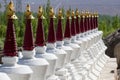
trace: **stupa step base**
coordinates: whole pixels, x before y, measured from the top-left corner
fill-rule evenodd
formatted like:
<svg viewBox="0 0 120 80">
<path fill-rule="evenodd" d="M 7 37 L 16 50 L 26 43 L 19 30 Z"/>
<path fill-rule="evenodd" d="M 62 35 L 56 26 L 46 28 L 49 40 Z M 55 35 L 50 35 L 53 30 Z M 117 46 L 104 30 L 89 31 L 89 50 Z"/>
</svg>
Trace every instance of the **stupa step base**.
<svg viewBox="0 0 120 80">
<path fill-rule="evenodd" d="M 70 74 L 67 69 L 63 68 L 58 70 L 57 70 L 55 74 L 58 76 L 60 76 L 58 77 L 62 80 L 69 80 L 67 79 L 72 80 L 71 78 L 72 78 L 70 75 Z"/>
<path fill-rule="evenodd" d="M 72 78 L 70 74 L 68 73 L 69 74 L 64 74 L 60 76 L 59 74 L 59 76 L 60 80 L 72 80 Z"/>
<path fill-rule="evenodd" d="M 49 64 L 45 59 L 41 58 L 25 59 L 23 58 L 24 59 L 20 59 L 18 63 L 23 65 L 27 65 L 28 66 L 32 69 L 33 73 L 30 77 L 30 80 L 41 80 L 39 79 L 45 80 L 46 74 L 47 69 Z"/>
<path fill-rule="evenodd" d="M 0 79 L 3 80 L 11 80 L 9 76 L 7 74 L 3 73 L 0 72 Z"/>
<path fill-rule="evenodd" d="M 15 79 L 20 80 L 29 80 L 29 77 L 32 75 L 33 71 L 31 70 L 32 69 L 27 66 L 20 65 L 16 65 L 14 66 L 0 66 L 0 72 L 6 73 L 10 79 L 11 80 L 17 80 Z M 1 76 L 0 78 L 1 80 Z"/>
<path fill-rule="evenodd" d="M 97 76 L 92 73 L 89 73 L 88 76 L 91 80 L 97 80 L 99 78 Z"/>
<path fill-rule="evenodd" d="M 100 73 L 99 71 L 94 68 L 93 68 L 91 72 L 96 76 L 99 77 Z"/>
<path fill-rule="evenodd" d="M 60 78 L 59 77 L 55 75 L 52 75 L 45 80 L 60 80 Z"/>
</svg>

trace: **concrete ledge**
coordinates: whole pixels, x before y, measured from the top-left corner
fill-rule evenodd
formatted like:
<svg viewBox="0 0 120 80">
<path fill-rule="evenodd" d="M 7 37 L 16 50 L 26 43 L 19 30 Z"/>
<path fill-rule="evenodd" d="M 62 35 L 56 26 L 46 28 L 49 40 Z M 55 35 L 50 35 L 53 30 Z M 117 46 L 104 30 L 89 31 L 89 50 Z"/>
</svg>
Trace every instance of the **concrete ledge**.
<svg viewBox="0 0 120 80">
<path fill-rule="evenodd" d="M 116 58 L 110 58 L 105 66 L 102 71 L 98 80 L 118 80 L 116 75 L 116 71 L 115 68 L 116 70 L 117 65 L 116 62 Z M 113 71 L 114 69 L 114 72 L 111 71 Z"/>
</svg>

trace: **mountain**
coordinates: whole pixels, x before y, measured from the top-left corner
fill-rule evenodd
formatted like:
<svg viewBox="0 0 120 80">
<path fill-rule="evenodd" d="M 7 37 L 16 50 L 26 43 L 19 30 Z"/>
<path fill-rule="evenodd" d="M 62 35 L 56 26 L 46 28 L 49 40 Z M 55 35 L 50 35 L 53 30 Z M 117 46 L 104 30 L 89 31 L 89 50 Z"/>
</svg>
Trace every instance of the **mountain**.
<svg viewBox="0 0 120 80">
<path fill-rule="evenodd" d="M 114 15 L 120 15 L 120 0 L 50 0 L 51 2 L 51 6 L 53 6 L 55 10 L 56 13 L 58 9 L 58 8 L 63 7 L 66 9 L 69 9 L 71 6 L 71 9 L 75 9 L 78 8 L 80 10 L 84 10 L 97 11 L 101 14 Z M 32 11 L 37 12 L 38 6 L 41 5 L 45 5 L 47 4 L 47 0 L 22 0 L 22 11 L 25 11 L 25 7 L 28 2 L 31 6 L 32 10 Z M 4 0 L 0 0 L 0 3 L 4 4 L 3 1 Z M 14 1 L 15 4 L 16 2 L 16 0 L 12 0 Z M 7 0 L 8 3 L 10 0 Z M 3 8 L 2 9 L 3 11 Z"/>
</svg>

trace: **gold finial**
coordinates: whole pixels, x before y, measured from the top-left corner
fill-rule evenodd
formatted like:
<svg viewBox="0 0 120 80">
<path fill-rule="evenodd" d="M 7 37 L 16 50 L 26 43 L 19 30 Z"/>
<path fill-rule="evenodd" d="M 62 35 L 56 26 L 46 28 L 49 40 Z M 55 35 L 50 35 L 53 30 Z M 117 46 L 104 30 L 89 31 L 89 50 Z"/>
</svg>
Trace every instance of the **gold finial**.
<svg viewBox="0 0 120 80">
<path fill-rule="evenodd" d="M 91 12 L 91 17 L 94 18 L 94 14 L 95 13 Z"/>
<path fill-rule="evenodd" d="M 88 14 L 89 18 L 93 17 L 92 16 L 92 13 L 90 11 Z"/>
<path fill-rule="evenodd" d="M 72 10 L 72 17 L 76 16 L 75 15 L 74 10 Z"/>
<path fill-rule="evenodd" d="M 89 17 L 89 11 L 87 9 L 85 12 L 85 15 L 88 19 Z"/>
<path fill-rule="evenodd" d="M 99 17 L 98 12 L 95 12 L 93 13 L 94 17 Z"/>
<path fill-rule="evenodd" d="M 32 14 L 31 9 L 29 4 L 27 4 L 26 9 L 25 15 L 26 19 L 34 19 L 33 15 Z"/>
<path fill-rule="evenodd" d="M 96 17 L 99 17 L 97 10 L 95 13 L 96 13 Z"/>
<path fill-rule="evenodd" d="M 9 6 L 9 7 L 13 12 L 14 10 L 14 4 L 12 0 L 11 0 L 8 6 Z"/>
<path fill-rule="evenodd" d="M 7 12 L 7 18 L 10 19 L 17 19 L 17 16 L 15 14 L 14 5 L 13 1 L 10 1 L 9 5 L 8 3 Z"/>
<path fill-rule="evenodd" d="M 72 17 L 75 18 L 76 18 L 74 10 L 72 10 Z"/>
<path fill-rule="evenodd" d="M 45 19 L 45 17 L 43 15 L 43 7 L 41 6 L 39 6 L 38 13 L 38 18 Z"/>
<path fill-rule="evenodd" d="M 67 18 L 70 19 L 71 19 L 71 14 L 70 10 L 67 10 L 66 15 Z"/>
<path fill-rule="evenodd" d="M 79 12 L 79 10 L 77 8 L 75 12 L 76 16 L 76 17 L 80 17 Z"/>
<path fill-rule="evenodd" d="M 80 12 L 80 16 L 83 18 L 85 18 L 85 12 L 83 10 Z"/>
<path fill-rule="evenodd" d="M 50 8 L 50 13 L 49 11 L 50 18 L 56 18 L 54 14 L 54 10 L 51 6 Z"/>
<path fill-rule="evenodd" d="M 93 13 L 93 17 L 96 17 L 96 15 L 94 11 Z"/>
<path fill-rule="evenodd" d="M 63 19 L 62 11 L 61 7 L 59 10 L 58 17 L 59 19 Z"/>
</svg>

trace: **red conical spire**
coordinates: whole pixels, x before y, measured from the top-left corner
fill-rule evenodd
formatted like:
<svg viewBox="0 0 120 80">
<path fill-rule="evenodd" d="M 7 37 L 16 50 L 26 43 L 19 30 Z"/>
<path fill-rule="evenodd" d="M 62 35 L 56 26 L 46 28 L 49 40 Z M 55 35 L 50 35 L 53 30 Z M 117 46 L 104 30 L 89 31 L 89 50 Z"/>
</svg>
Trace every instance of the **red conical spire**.
<svg viewBox="0 0 120 80">
<path fill-rule="evenodd" d="M 72 15 L 71 28 L 71 35 L 74 36 L 76 35 L 76 31 L 75 18 L 76 18 L 75 15 L 74 11 L 72 9 Z"/>
<path fill-rule="evenodd" d="M 64 36 L 64 38 L 71 38 L 71 32 L 70 21 L 71 17 L 70 16 L 70 11 L 68 9 L 66 16 L 67 16 L 66 25 Z"/>
<path fill-rule="evenodd" d="M 80 32 L 84 33 L 85 31 L 84 23 L 84 19 L 85 17 L 83 12 L 81 13 L 80 26 Z"/>
<path fill-rule="evenodd" d="M 36 37 L 35 45 L 38 46 L 44 46 L 45 44 L 44 30 L 42 21 L 44 21 L 42 20 L 46 18 L 43 16 L 43 9 L 40 5 L 38 13 L 38 24 L 37 28 Z"/>
<path fill-rule="evenodd" d="M 17 48 L 16 39 L 14 26 L 13 21 L 14 19 L 18 19 L 17 18 L 14 12 L 14 6 L 13 2 L 10 2 L 8 6 L 7 15 L 8 20 L 7 24 L 7 28 L 6 37 L 5 39 L 3 52 L 5 56 L 9 56 L 14 57 L 12 56 L 17 56 Z"/>
<path fill-rule="evenodd" d="M 88 14 L 88 30 L 91 30 L 91 16 L 89 11 Z"/>
<path fill-rule="evenodd" d="M 62 25 L 62 21 L 63 17 L 62 14 L 62 10 L 60 8 L 59 11 L 58 18 L 59 18 L 58 22 L 58 26 L 56 32 L 56 40 L 58 41 L 62 41 L 63 40 L 63 36 Z"/>
<path fill-rule="evenodd" d="M 34 18 L 31 13 L 30 6 L 31 5 L 27 5 L 27 8 L 25 9 L 27 9 L 25 13 L 26 19 L 26 27 L 24 37 L 23 49 L 26 50 L 33 50 L 34 48 L 33 38 L 32 29 L 31 20 Z"/>
<path fill-rule="evenodd" d="M 95 29 L 94 28 L 94 24 L 93 20 L 94 18 L 93 14 L 91 14 L 90 21 L 91 26 L 91 30 Z"/>
<path fill-rule="evenodd" d="M 97 11 L 96 13 L 96 28 L 98 28 L 98 16 L 99 18 Z"/>
<path fill-rule="evenodd" d="M 80 33 L 80 29 L 79 20 L 80 15 L 79 17 L 79 12 L 77 8 L 76 10 L 76 33 L 79 34 Z"/>
<path fill-rule="evenodd" d="M 93 30 L 94 29 L 96 28 L 96 14 L 94 12 L 93 22 L 94 26 Z"/>
<path fill-rule="evenodd" d="M 87 15 L 85 15 L 85 18 L 84 18 L 84 28 L 85 28 L 85 33 L 87 31 L 88 28 L 88 20 L 87 20 Z M 86 13 L 85 13 L 86 14 Z"/>
<path fill-rule="evenodd" d="M 50 11 L 50 22 L 49 26 L 48 39 L 48 43 L 55 43 L 56 41 L 56 39 L 54 27 L 54 17 L 55 19 L 53 8 L 51 6 Z"/>
</svg>

